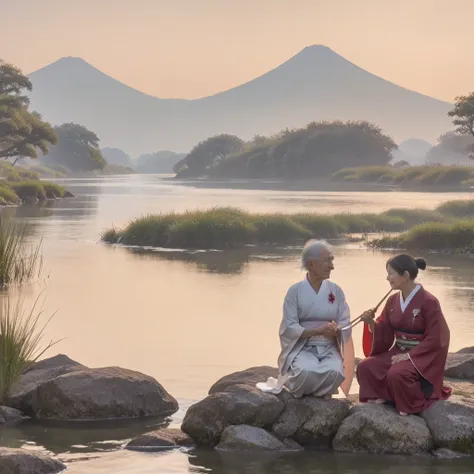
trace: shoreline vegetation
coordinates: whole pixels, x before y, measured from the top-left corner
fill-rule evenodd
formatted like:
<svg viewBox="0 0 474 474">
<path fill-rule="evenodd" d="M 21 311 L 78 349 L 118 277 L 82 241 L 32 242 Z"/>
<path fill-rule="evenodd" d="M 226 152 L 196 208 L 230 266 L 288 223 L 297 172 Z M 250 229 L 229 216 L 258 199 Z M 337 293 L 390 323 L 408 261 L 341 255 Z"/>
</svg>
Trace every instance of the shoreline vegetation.
<svg viewBox="0 0 474 474">
<path fill-rule="evenodd" d="M 281 213 L 252 213 L 231 207 L 217 207 L 209 210 L 150 215 L 137 218 L 122 228 L 113 227 L 104 231 L 101 235 L 101 240 L 106 243 L 132 246 L 198 249 L 225 249 L 240 248 L 251 245 L 268 244 L 292 245 L 301 244 L 311 238 L 335 239 L 345 237 L 352 234 L 387 233 L 404 233 L 393 236 L 385 236 L 371 241 L 365 239 L 368 246 L 374 248 L 400 247 L 403 243 L 412 242 L 426 249 L 439 248 L 459 248 L 447 245 L 451 242 L 461 242 L 463 247 L 474 241 L 474 200 L 457 200 L 445 202 L 434 209 L 411 209 L 393 208 L 379 214 L 373 213 L 362 213 L 358 214 L 342 213 L 331 215 L 308 213 L 285 214 Z M 462 235 L 451 241 L 449 236 Z"/>
<path fill-rule="evenodd" d="M 34 171 L 20 166 L 14 166 L 8 162 L 4 162 L 0 164 L 0 206 L 4 206 L 19 205 L 20 203 L 42 201 L 52 199 L 59 199 L 69 197 L 74 196 L 62 186 L 58 184 L 40 179 L 38 171 Z M 50 177 L 58 177 L 53 175 Z"/>
<path fill-rule="evenodd" d="M 332 175 L 330 179 L 334 182 L 347 183 L 376 184 L 391 185 L 401 187 L 426 186 L 455 186 L 470 187 L 474 185 L 474 168 L 466 166 L 423 165 L 419 166 L 397 168 L 390 166 L 374 166 L 347 168 L 342 169 Z"/>
</svg>

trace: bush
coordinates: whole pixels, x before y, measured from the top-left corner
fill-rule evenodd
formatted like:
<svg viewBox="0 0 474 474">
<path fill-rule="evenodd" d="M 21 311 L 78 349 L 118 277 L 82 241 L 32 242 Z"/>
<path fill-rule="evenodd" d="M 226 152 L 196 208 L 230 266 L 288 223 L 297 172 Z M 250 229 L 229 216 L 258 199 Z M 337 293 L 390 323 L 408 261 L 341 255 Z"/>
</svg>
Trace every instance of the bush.
<svg viewBox="0 0 474 474">
<path fill-rule="evenodd" d="M 12 188 L 21 200 L 36 199 L 42 200 L 46 199 L 46 193 L 43 186 L 41 182 L 37 181 L 25 181 L 27 182 L 10 183 L 11 188 Z"/>
</svg>

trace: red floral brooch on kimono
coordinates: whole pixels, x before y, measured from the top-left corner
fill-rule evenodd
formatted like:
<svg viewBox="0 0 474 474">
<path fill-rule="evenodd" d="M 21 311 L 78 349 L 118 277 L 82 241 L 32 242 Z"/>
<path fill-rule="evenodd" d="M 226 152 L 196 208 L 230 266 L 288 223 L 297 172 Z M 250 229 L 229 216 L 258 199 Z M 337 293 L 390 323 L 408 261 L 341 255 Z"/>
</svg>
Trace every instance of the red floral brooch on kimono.
<svg viewBox="0 0 474 474">
<path fill-rule="evenodd" d="M 335 301 L 335 295 L 331 292 L 328 297 L 328 299 L 329 303 L 333 304 Z"/>
</svg>

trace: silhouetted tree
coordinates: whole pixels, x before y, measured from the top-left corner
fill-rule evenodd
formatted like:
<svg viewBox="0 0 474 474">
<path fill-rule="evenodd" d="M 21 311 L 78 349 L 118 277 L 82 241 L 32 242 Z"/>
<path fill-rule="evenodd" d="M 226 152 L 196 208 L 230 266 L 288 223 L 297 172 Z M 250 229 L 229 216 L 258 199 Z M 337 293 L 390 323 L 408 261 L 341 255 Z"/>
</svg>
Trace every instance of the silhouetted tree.
<svg viewBox="0 0 474 474">
<path fill-rule="evenodd" d="M 74 172 L 83 172 L 105 168 L 106 161 L 102 155 L 99 146 L 99 139 L 95 133 L 89 130 L 84 126 L 72 123 L 67 123 L 54 128 L 58 138 L 58 144 L 50 149 L 49 154 L 42 160 L 46 163 L 58 164 L 66 167 Z"/>
<path fill-rule="evenodd" d="M 192 149 L 190 153 L 177 163 L 173 169 L 179 174 L 183 174 L 195 176 L 206 174 L 210 168 L 216 166 L 230 155 L 238 152 L 243 149 L 245 142 L 238 137 L 227 134 L 223 134 L 211 137 L 199 143 Z"/>
<path fill-rule="evenodd" d="M 19 158 L 24 157 L 37 158 L 39 149 L 44 154 L 48 153 L 48 145 L 56 143 L 57 139 L 55 132 L 49 123 L 43 121 L 40 113 L 28 111 L 29 99 L 24 93 L 32 90 L 32 85 L 28 78 L 17 68 L 0 60 L 0 158 Z"/>
<path fill-rule="evenodd" d="M 107 147 L 100 150 L 102 155 L 109 164 L 113 164 L 131 168 L 133 166 L 132 161 L 129 155 L 120 149 Z"/>
</svg>

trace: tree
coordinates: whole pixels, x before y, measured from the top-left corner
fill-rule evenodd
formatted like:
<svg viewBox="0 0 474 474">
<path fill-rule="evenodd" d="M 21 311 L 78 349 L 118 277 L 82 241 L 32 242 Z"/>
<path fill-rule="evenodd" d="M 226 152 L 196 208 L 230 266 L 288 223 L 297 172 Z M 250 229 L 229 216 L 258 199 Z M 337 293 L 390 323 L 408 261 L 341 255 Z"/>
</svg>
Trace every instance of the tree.
<svg viewBox="0 0 474 474">
<path fill-rule="evenodd" d="M 58 139 L 57 145 L 51 148 L 49 154 L 42 159 L 45 163 L 50 163 L 62 165 L 74 172 L 85 172 L 104 168 L 107 162 L 102 155 L 99 146 L 99 139 L 95 133 L 89 130 L 84 126 L 72 123 L 67 123 L 54 128 Z"/>
<path fill-rule="evenodd" d="M 231 154 L 241 151 L 246 143 L 237 136 L 226 134 L 223 134 L 211 137 L 197 144 L 185 158 L 177 163 L 174 168 L 179 174 L 179 170 L 185 170 L 186 175 L 199 176 L 207 173 L 208 170 L 227 158 Z"/>
<path fill-rule="evenodd" d="M 17 68 L 0 60 L 0 158 L 18 158 L 22 157 L 37 158 L 39 149 L 43 154 L 48 153 L 48 145 L 56 143 L 57 139 L 55 132 L 49 123 L 43 121 L 40 113 L 28 111 L 29 99 L 23 92 L 32 90 L 32 85 L 28 78 Z"/>
<path fill-rule="evenodd" d="M 455 107 L 447 113 L 450 117 L 454 117 L 453 124 L 457 126 L 456 132 L 462 135 L 470 134 L 470 135 L 474 136 L 474 92 L 473 92 L 466 96 L 459 96 L 455 98 Z"/>
<path fill-rule="evenodd" d="M 15 96 L 25 105 L 29 104 L 29 100 L 27 96 L 22 95 L 25 89 L 28 91 L 32 91 L 32 85 L 29 79 L 25 76 L 23 74 L 20 69 L 10 64 L 5 63 L 4 61 L 0 59 L 0 95 Z"/>
<path fill-rule="evenodd" d="M 129 155 L 120 149 L 107 147 L 100 150 L 103 156 L 107 162 L 107 163 L 132 168 L 133 164 L 131 159 Z"/>
<path fill-rule="evenodd" d="M 261 140 L 253 140 L 242 147 L 241 151 L 232 154 L 209 169 L 209 174 L 213 176 L 240 178 L 287 178 L 302 179 L 329 176 L 342 168 L 358 166 L 385 166 L 392 160 L 392 151 L 398 147 L 390 136 L 385 135 L 379 127 L 365 121 L 347 122 L 335 121 L 333 122 L 313 122 L 302 128 L 290 130 L 286 129 L 262 142 Z"/>
</svg>

